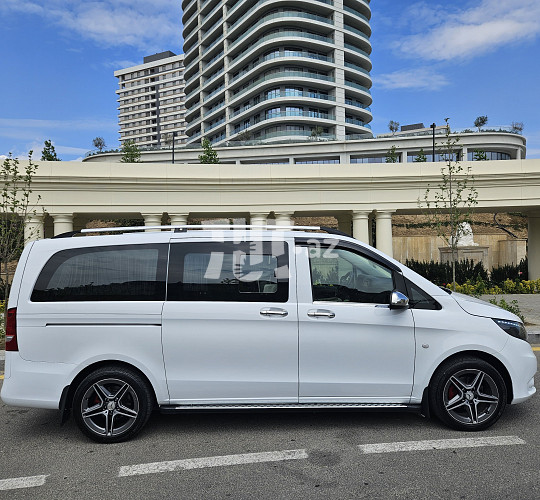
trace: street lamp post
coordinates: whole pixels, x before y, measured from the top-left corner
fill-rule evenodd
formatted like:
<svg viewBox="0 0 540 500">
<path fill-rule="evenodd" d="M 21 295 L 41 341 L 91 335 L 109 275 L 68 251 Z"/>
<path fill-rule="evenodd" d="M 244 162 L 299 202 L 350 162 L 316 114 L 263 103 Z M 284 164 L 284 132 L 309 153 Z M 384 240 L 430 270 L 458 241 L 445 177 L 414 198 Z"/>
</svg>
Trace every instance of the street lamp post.
<svg viewBox="0 0 540 500">
<path fill-rule="evenodd" d="M 432 161 L 435 162 L 435 132 L 436 124 L 434 123 L 433 122 L 430 126 L 431 129 L 432 127 Z"/>
<path fill-rule="evenodd" d="M 177 132 L 175 131 L 173 132 L 172 133 L 172 164 L 176 163 L 175 162 L 175 139 L 177 136 Z"/>
</svg>

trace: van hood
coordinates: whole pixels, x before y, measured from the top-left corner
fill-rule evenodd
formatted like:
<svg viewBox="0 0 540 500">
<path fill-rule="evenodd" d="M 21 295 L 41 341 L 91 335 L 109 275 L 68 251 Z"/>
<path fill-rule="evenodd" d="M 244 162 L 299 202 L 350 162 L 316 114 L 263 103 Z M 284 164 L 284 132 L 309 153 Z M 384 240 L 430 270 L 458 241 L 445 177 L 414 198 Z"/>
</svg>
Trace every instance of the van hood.
<svg viewBox="0 0 540 500">
<path fill-rule="evenodd" d="M 452 292 L 451 296 L 466 313 L 473 315 L 482 317 L 503 319 L 521 322 L 520 318 L 514 314 L 490 303 L 480 299 L 467 295 L 455 292 Z"/>
</svg>

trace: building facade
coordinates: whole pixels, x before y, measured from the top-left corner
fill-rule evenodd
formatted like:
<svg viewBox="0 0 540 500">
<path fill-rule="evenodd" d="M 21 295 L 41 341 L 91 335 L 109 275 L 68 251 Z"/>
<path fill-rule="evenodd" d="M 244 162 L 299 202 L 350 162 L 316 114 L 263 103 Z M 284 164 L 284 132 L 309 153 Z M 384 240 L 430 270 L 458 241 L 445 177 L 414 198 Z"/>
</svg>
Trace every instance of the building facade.
<svg viewBox="0 0 540 500">
<path fill-rule="evenodd" d="M 340 140 L 371 136 L 371 110 L 370 11 L 369 0 L 183 0 L 183 12 L 186 94 L 187 144 L 195 144 L 206 138 L 216 145 L 229 141 L 253 140 L 267 142 L 310 138 Z"/>
<path fill-rule="evenodd" d="M 215 147 L 221 163 L 226 164 L 324 164 L 366 164 L 370 163 L 385 164 L 389 151 L 395 146 L 395 159 L 397 163 L 412 165 L 420 154 L 424 154 L 427 162 L 432 162 L 432 130 L 427 132 L 417 131 L 360 140 L 335 141 L 329 140 L 310 140 L 276 144 L 267 144 L 260 141 L 251 141 L 240 143 L 233 141 L 223 143 Z M 500 130 L 482 131 L 459 131 L 459 144 L 455 148 L 459 160 L 474 160 L 475 151 L 484 151 L 488 160 L 501 160 L 524 159 L 526 155 L 526 140 L 522 135 L 509 129 L 500 128 Z M 202 152 L 199 142 L 175 147 L 175 163 L 200 163 L 199 156 Z M 172 161 L 172 146 L 146 148 L 141 151 L 141 161 L 148 163 L 164 163 Z M 87 155 L 84 161 L 100 162 L 119 162 L 122 155 L 119 150 L 100 153 L 92 152 Z M 435 162 L 445 161 L 439 150 L 446 139 L 444 126 L 436 129 L 436 147 Z"/>
<path fill-rule="evenodd" d="M 144 57 L 143 64 L 115 71 L 114 75 L 118 78 L 119 89 L 117 90 L 120 134 L 120 144 L 131 140 L 140 146 L 163 146 L 172 143 L 173 133 L 177 143 L 186 142 L 185 130 L 184 55 L 177 55 L 170 51 L 166 51 L 155 55 Z"/>
</svg>

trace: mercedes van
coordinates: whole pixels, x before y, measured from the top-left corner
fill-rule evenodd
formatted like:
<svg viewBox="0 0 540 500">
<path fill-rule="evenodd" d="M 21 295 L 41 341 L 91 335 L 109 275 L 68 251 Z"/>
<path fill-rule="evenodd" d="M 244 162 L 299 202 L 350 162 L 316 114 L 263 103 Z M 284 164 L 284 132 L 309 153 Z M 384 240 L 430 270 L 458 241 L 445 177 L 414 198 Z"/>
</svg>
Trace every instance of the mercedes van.
<svg viewBox="0 0 540 500">
<path fill-rule="evenodd" d="M 75 232 L 29 243 L 24 249 L 14 276 L 7 312 L 5 376 L 0 397 L 9 405 L 60 410 L 63 418 L 72 414 L 82 432 L 97 442 L 117 442 L 133 437 L 143 428 L 154 408 L 165 412 L 282 409 L 390 409 L 415 410 L 427 416 L 432 415 L 454 429 L 475 431 L 485 429 L 497 421 L 507 404 L 522 403 L 535 393 L 534 376 L 538 365 L 519 317 L 485 302 L 441 289 L 395 260 L 339 231 L 318 227 L 244 226 L 160 226 L 153 228 L 106 228 L 107 235 L 86 235 Z"/>
</svg>

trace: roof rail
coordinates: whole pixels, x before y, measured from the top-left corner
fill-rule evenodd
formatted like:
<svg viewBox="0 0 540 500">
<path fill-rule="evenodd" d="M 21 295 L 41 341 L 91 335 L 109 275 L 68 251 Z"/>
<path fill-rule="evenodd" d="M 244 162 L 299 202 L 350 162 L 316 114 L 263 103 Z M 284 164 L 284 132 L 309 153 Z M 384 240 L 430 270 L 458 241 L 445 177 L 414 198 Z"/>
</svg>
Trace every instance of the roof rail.
<svg viewBox="0 0 540 500">
<path fill-rule="evenodd" d="M 322 226 L 302 226 L 262 225 L 231 225 L 219 224 L 217 225 L 209 224 L 203 225 L 171 225 L 149 226 L 135 226 L 123 227 L 101 228 L 91 228 L 68 232 L 54 236 L 52 239 L 73 237 L 78 234 L 114 232 L 129 232 L 151 230 L 166 230 L 176 232 L 186 232 L 189 230 L 228 230 L 249 229 L 272 230 L 288 230 L 311 231 L 322 231 L 331 234 L 350 237 L 350 235 L 335 229 Z"/>
</svg>

